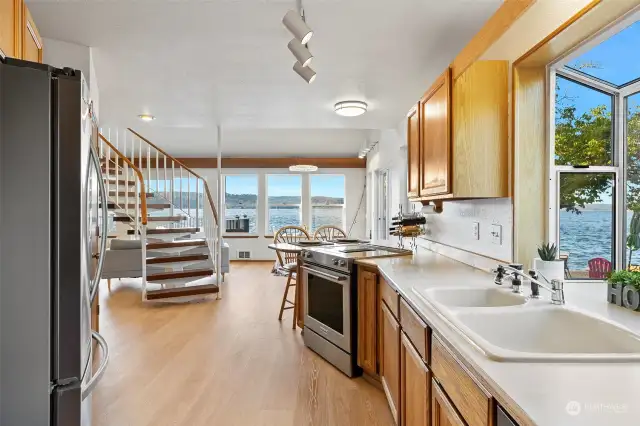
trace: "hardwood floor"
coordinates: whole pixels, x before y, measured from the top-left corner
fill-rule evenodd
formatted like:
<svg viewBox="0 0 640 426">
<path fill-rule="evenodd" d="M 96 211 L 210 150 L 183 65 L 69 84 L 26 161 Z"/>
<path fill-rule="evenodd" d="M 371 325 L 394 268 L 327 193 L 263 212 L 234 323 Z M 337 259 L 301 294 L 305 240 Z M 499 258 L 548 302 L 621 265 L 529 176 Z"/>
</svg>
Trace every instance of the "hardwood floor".
<svg viewBox="0 0 640 426">
<path fill-rule="evenodd" d="M 272 263 L 234 263 L 223 288 L 223 299 L 188 305 L 142 305 L 139 284 L 134 280 L 112 280 L 112 293 L 101 285 L 101 332 L 110 345 L 111 359 L 108 369 L 93 394 L 93 426 L 343 426 L 393 425 L 393 421 L 384 394 L 361 378 L 349 379 L 303 345 L 299 329 L 294 332 L 291 328 L 291 310 L 286 312 L 281 323 L 277 319 L 286 277 L 274 277 L 269 273 Z"/>
</svg>

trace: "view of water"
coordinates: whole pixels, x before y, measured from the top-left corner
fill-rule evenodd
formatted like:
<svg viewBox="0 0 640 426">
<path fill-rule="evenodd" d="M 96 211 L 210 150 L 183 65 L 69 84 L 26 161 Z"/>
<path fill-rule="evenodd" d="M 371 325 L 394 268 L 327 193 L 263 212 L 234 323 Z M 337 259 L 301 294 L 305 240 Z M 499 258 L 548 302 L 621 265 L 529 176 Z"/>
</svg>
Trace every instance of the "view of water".
<svg viewBox="0 0 640 426">
<path fill-rule="evenodd" d="M 602 257 L 611 261 L 612 257 L 612 236 L 614 232 L 612 224 L 612 211 L 586 211 L 579 215 L 564 211 L 560 211 L 560 251 L 569 253 L 568 265 L 570 270 L 588 270 L 588 260 L 597 257 Z M 632 264 L 640 265 L 640 253 L 634 252 L 632 259 Z M 632 212 L 627 213 L 627 223 L 630 223 Z"/>
<path fill-rule="evenodd" d="M 289 225 L 301 225 L 300 218 L 300 207 L 293 208 L 273 208 L 269 210 L 269 222 L 267 232 L 272 233 L 284 226 Z M 335 225 L 343 228 L 343 208 L 339 206 L 337 207 L 312 207 L 312 218 L 311 229 L 314 230 L 323 225 Z M 249 233 L 257 233 L 257 210 L 253 208 L 242 209 L 236 208 L 226 210 L 226 219 L 234 219 L 237 215 L 241 218 L 245 217 L 249 219 Z"/>
</svg>

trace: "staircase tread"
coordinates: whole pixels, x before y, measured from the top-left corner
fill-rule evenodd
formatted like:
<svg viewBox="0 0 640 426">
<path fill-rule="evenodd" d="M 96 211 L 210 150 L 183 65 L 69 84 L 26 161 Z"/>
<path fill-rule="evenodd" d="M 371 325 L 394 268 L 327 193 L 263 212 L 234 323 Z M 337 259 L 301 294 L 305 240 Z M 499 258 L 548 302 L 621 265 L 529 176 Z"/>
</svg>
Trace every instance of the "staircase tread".
<svg viewBox="0 0 640 426">
<path fill-rule="evenodd" d="M 184 271 L 179 271 L 165 272 L 154 274 L 147 275 L 147 281 L 161 281 L 175 279 L 197 277 L 211 276 L 215 271 L 209 267 L 204 269 L 196 269 Z"/>
<path fill-rule="evenodd" d="M 194 227 L 186 227 L 182 228 L 165 228 L 147 229 L 146 234 L 149 235 L 176 234 L 190 234 L 198 232 L 200 228 Z M 136 233 L 135 230 L 127 230 L 127 235 L 133 235 Z"/>
<path fill-rule="evenodd" d="M 194 239 L 192 240 L 173 241 L 165 242 L 155 242 L 147 243 L 147 249 L 149 250 L 166 248 L 189 247 L 203 247 L 207 245 L 206 241 L 203 239 Z"/>
<path fill-rule="evenodd" d="M 193 296 L 205 294 L 215 294 L 219 292 L 219 287 L 214 284 L 209 284 L 207 285 L 202 285 L 186 287 L 174 288 L 170 289 L 152 290 L 147 290 L 147 300 L 154 300 L 166 298 L 179 297 Z"/>
<path fill-rule="evenodd" d="M 181 262 L 202 260 L 206 260 L 210 257 L 206 254 L 193 254 L 191 255 L 165 256 L 155 257 L 149 258 L 148 257 L 146 261 L 147 265 L 168 263 Z"/>
<path fill-rule="evenodd" d="M 172 204 L 166 203 L 148 203 L 146 204 L 148 209 L 161 209 L 170 208 Z M 117 206 L 115 202 L 110 200 L 107 204 L 109 209 L 114 209 L 119 206 Z M 128 206 L 130 208 L 135 208 L 137 204 L 133 203 L 129 203 Z M 121 208 L 125 208 L 126 206 L 125 204 L 121 204 L 119 207 Z M 102 203 L 100 203 L 100 207 L 102 207 Z"/>
<path fill-rule="evenodd" d="M 116 195 L 116 191 L 111 189 L 108 193 L 109 198 L 110 197 L 115 197 Z M 126 191 L 119 191 L 117 196 L 126 197 L 127 193 Z M 151 198 L 154 197 L 154 193 L 148 192 L 146 194 L 147 198 Z M 136 196 L 136 192 L 129 191 L 128 193 L 130 197 L 134 197 Z"/>
<path fill-rule="evenodd" d="M 188 216 L 148 216 L 147 218 L 148 222 L 176 222 L 188 219 Z M 113 218 L 116 221 L 124 222 L 133 220 L 128 216 L 117 216 Z"/>
</svg>

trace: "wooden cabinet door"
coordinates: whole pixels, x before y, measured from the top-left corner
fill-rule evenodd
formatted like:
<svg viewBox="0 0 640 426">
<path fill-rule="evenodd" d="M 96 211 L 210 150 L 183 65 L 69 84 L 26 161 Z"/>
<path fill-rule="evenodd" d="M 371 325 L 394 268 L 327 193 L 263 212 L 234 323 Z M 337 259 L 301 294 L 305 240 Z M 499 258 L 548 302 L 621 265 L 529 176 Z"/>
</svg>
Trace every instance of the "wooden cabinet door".
<svg viewBox="0 0 640 426">
<path fill-rule="evenodd" d="M 371 375 L 378 375 L 377 342 L 377 314 L 378 306 L 377 283 L 377 274 L 373 272 L 360 267 L 358 274 L 357 292 L 358 302 L 357 310 L 358 320 L 358 344 L 357 348 L 358 352 L 357 358 L 358 364 L 365 372 Z"/>
<path fill-rule="evenodd" d="M 381 303 L 381 334 L 382 342 L 381 381 L 394 418 L 397 425 L 401 424 L 401 414 L 399 410 L 400 402 L 400 327 L 398 322 L 388 309 L 385 303 Z"/>
<path fill-rule="evenodd" d="M 419 354 L 405 333 L 403 331 L 401 339 L 401 395 L 400 399 L 402 408 L 401 415 L 403 426 L 427 426 L 430 422 L 430 389 L 431 381 L 430 372 Z"/>
<path fill-rule="evenodd" d="M 432 394 L 431 404 L 432 416 L 432 426 L 466 426 L 466 423 L 462 419 L 442 389 L 436 381 L 432 380 L 431 394 Z"/>
<path fill-rule="evenodd" d="M 19 40 L 20 17 L 21 9 L 21 0 L 0 0 L 0 49 L 5 56 L 10 57 L 14 57 L 18 56 L 16 50 Z"/>
<path fill-rule="evenodd" d="M 446 70 L 436 81 L 423 97 L 419 104 L 420 122 L 420 137 L 421 173 L 420 196 L 427 196 L 447 194 L 451 192 L 451 124 L 450 120 L 451 98 L 451 90 L 450 69 Z"/>
<path fill-rule="evenodd" d="M 420 194 L 420 146 L 419 103 L 411 111 L 408 115 L 407 120 L 408 169 L 408 173 L 407 177 L 408 181 L 408 197 L 418 197 Z"/>
<path fill-rule="evenodd" d="M 36 26 L 26 5 L 24 5 L 23 14 L 23 20 L 22 55 L 22 59 L 34 62 L 43 63 L 43 47 L 42 40 Z"/>
</svg>

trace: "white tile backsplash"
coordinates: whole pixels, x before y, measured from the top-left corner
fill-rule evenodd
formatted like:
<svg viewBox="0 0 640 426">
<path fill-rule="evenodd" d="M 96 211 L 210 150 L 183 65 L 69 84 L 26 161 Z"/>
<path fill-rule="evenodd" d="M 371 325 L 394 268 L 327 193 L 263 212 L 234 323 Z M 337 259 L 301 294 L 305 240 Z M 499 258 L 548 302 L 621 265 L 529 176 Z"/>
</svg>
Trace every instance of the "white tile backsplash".
<svg viewBox="0 0 640 426">
<path fill-rule="evenodd" d="M 427 215 L 426 235 L 424 239 L 475 253 L 501 261 L 510 262 L 513 256 L 512 236 L 513 228 L 513 206 L 510 198 L 502 198 L 498 199 L 483 199 L 459 201 L 444 201 L 443 206 L 443 213 Z M 479 223 L 479 239 L 474 234 L 474 223 Z M 501 234 L 499 238 L 493 235 L 498 229 Z"/>
</svg>

